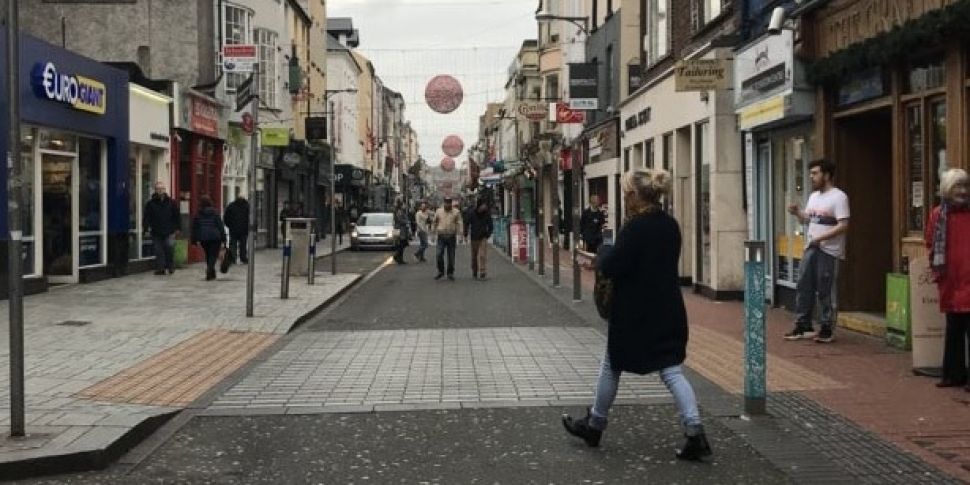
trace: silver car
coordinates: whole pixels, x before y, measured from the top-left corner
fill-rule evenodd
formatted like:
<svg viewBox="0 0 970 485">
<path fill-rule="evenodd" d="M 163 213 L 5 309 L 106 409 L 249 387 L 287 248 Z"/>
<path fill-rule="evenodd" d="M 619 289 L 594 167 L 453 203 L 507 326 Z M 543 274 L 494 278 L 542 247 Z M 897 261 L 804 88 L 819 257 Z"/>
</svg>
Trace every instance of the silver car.
<svg viewBox="0 0 970 485">
<path fill-rule="evenodd" d="M 362 248 L 379 248 L 394 249 L 396 239 L 394 235 L 393 214 L 389 213 L 364 213 L 351 227 L 351 250 L 358 250 Z"/>
</svg>

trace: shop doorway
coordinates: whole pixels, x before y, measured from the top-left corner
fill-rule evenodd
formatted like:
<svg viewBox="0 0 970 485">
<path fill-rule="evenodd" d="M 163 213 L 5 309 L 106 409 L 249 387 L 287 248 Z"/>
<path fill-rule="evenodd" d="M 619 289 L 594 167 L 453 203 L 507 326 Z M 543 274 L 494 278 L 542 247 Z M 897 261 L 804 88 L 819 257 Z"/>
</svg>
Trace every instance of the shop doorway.
<svg viewBox="0 0 970 485">
<path fill-rule="evenodd" d="M 837 171 L 836 184 L 846 192 L 850 200 L 851 222 L 847 239 L 846 258 L 840 270 L 839 283 L 839 310 L 884 315 L 886 302 L 885 275 L 893 270 L 893 186 L 892 113 L 889 107 L 843 118 L 836 119 L 834 128 Z"/>
<path fill-rule="evenodd" d="M 45 275 L 50 283 L 72 283 L 76 281 L 75 269 L 74 230 L 73 217 L 75 210 L 73 199 L 74 187 L 76 179 L 75 169 L 77 156 L 73 153 L 40 152 L 41 165 L 42 197 L 43 265 Z"/>
</svg>

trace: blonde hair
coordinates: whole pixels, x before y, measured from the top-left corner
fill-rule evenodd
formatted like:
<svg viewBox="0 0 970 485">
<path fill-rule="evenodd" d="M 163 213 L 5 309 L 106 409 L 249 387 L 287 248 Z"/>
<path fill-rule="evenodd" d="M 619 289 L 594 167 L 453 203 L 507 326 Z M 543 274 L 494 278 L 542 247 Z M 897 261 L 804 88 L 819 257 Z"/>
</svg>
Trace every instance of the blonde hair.
<svg viewBox="0 0 970 485">
<path fill-rule="evenodd" d="M 624 174 L 621 180 L 621 187 L 624 193 L 632 193 L 642 202 L 646 204 L 655 205 L 659 204 L 661 198 L 669 193 L 672 182 L 672 178 L 669 172 L 659 169 L 641 169 L 628 172 Z"/>
<path fill-rule="evenodd" d="M 954 188 L 959 184 L 968 184 L 968 174 L 964 169 L 955 168 L 946 171 L 941 177 L 940 188 L 940 195 L 943 199 L 948 200 L 951 198 Z"/>
</svg>

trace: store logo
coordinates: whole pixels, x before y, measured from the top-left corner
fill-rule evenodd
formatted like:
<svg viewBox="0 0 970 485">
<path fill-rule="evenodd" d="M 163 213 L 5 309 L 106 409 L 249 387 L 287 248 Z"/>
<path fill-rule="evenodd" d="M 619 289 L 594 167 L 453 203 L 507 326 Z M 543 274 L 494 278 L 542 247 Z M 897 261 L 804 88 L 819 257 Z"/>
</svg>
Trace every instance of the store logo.
<svg viewBox="0 0 970 485">
<path fill-rule="evenodd" d="M 32 72 L 32 83 L 36 94 L 40 97 L 70 105 L 76 109 L 97 114 L 104 114 L 106 109 L 106 89 L 103 83 L 80 76 L 60 73 L 52 62 L 37 63 Z"/>
</svg>

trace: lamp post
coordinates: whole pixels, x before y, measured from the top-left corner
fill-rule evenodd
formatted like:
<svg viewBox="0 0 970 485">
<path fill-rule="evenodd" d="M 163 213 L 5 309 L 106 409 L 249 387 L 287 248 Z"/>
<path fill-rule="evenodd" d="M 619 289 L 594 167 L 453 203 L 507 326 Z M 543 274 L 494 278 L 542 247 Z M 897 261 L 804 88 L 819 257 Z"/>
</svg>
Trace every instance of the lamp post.
<svg viewBox="0 0 970 485">
<path fill-rule="evenodd" d="M 23 271 L 22 257 L 23 171 L 20 158 L 21 154 L 19 40 L 19 0 L 8 0 L 6 41 L 7 55 L 8 120 L 9 124 L 8 152 L 7 156 L 9 169 L 8 188 L 8 210 L 9 242 L 8 246 L 9 306 L 10 412 L 10 437 L 25 437 L 25 375 L 24 352 Z"/>
<path fill-rule="evenodd" d="M 562 16 L 554 15 L 546 10 L 538 11 L 535 16 L 536 21 L 540 23 L 547 23 L 554 20 L 557 20 L 569 22 L 577 26 L 587 36 L 591 35 L 588 27 L 589 25 L 589 17 L 585 16 Z"/>
<path fill-rule="evenodd" d="M 335 191 L 336 187 L 335 180 L 336 150 L 333 143 L 334 136 L 333 133 L 335 127 L 332 126 L 327 135 L 328 141 L 331 151 L 330 184 L 331 209 L 330 214 L 331 256 L 331 272 L 334 277 L 337 273 L 336 218 L 336 202 Z M 328 107 L 331 120 L 335 119 L 333 107 L 329 102 L 330 96 L 342 93 L 356 93 L 358 89 L 341 89 L 339 90 L 325 90 L 324 97 L 324 104 Z"/>
</svg>

